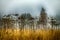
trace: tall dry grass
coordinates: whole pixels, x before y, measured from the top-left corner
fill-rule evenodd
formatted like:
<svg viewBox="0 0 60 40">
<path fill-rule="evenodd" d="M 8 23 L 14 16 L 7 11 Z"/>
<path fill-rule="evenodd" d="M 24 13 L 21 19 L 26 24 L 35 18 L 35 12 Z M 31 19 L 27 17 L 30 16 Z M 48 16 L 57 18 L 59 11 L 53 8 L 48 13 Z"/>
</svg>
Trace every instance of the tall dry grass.
<svg viewBox="0 0 60 40">
<path fill-rule="evenodd" d="M 19 30 L 13 29 L 15 30 L 10 29 L 4 30 L 6 29 L 2 29 L 1 31 L 0 29 L 0 40 L 60 40 L 60 30 L 51 30 L 53 29 L 45 30 L 21 30 L 17 29 Z"/>
</svg>

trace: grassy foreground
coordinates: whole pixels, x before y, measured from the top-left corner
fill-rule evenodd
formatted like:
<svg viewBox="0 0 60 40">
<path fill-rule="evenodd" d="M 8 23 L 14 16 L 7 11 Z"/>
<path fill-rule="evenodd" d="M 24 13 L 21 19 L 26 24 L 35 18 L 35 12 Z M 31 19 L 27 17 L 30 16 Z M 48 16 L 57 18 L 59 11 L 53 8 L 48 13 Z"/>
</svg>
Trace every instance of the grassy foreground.
<svg viewBox="0 0 60 40">
<path fill-rule="evenodd" d="M 60 30 L 50 30 L 52 29 L 48 30 L 38 30 L 32 31 L 34 30 L 27 30 L 29 29 L 22 31 L 24 30 L 21 30 L 17 29 L 19 30 L 13 29 L 15 30 L 9 29 L 5 30 L 3 29 L 1 30 L 0 31 L 0 40 L 60 40 Z"/>
</svg>

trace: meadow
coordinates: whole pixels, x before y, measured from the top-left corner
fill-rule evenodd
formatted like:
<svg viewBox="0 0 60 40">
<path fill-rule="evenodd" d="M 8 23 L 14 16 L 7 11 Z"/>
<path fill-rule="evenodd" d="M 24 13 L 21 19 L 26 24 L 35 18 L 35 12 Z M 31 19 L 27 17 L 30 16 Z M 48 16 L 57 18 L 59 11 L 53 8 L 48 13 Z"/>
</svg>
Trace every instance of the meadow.
<svg viewBox="0 0 60 40">
<path fill-rule="evenodd" d="M 60 30 L 55 30 L 51 29 L 45 30 L 46 29 L 39 30 L 41 29 L 33 30 L 27 29 L 23 30 L 17 29 L 0 29 L 0 40 L 60 40 Z"/>
</svg>

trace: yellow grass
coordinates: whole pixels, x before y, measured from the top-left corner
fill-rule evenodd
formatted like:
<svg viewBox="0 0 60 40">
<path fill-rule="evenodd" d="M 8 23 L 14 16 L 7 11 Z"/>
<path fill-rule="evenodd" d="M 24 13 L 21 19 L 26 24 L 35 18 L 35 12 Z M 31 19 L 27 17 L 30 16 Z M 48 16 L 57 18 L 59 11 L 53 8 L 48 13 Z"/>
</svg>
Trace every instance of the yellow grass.
<svg viewBox="0 0 60 40">
<path fill-rule="evenodd" d="M 60 30 L 50 30 L 52 29 L 48 30 L 34 30 L 36 31 L 32 30 L 27 30 L 29 29 L 25 30 L 21 30 L 17 29 L 19 30 L 13 29 L 15 30 L 9 29 L 5 30 L 3 29 L 1 30 L 0 31 L 0 40 L 60 40 Z"/>
</svg>

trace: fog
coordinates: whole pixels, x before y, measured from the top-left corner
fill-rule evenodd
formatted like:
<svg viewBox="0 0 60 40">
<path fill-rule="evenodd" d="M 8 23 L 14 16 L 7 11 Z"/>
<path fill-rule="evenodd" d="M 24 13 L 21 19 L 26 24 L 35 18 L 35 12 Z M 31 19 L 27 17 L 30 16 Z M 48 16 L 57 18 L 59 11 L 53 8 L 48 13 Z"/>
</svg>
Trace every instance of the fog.
<svg viewBox="0 0 60 40">
<path fill-rule="evenodd" d="M 35 17 L 35 16 L 39 16 L 40 12 L 41 12 L 41 8 L 44 7 L 46 11 L 46 12 L 48 15 L 49 16 L 54 16 L 55 17 L 59 15 L 60 17 L 60 0 L 0 0 L 0 18 L 4 15 L 8 14 L 12 14 L 16 12 L 16 13 L 20 14 L 25 13 L 31 13 L 31 15 Z"/>
</svg>

